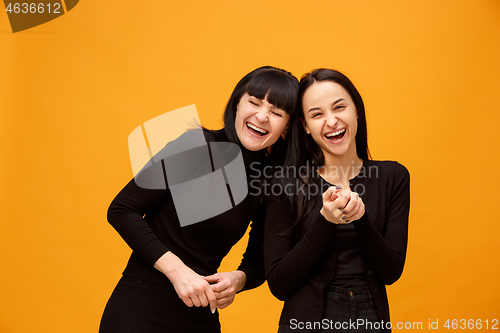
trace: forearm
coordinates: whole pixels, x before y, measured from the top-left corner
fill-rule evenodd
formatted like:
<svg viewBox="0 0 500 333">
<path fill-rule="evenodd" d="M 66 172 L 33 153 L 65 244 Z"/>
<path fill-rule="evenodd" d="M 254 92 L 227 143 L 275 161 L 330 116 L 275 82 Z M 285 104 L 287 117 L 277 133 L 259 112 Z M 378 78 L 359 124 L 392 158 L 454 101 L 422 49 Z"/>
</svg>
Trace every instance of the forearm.
<svg viewBox="0 0 500 333">
<path fill-rule="evenodd" d="M 180 271 L 186 267 L 182 260 L 170 251 L 169 251 L 164 254 L 155 262 L 154 267 L 172 281 Z"/>
<path fill-rule="evenodd" d="M 269 214 L 269 218 L 266 222 L 266 238 L 265 242 L 266 264 L 266 269 L 268 284 L 272 293 L 280 300 L 286 300 L 294 293 L 306 282 L 317 263 L 327 247 L 337 225 L 327 221 L 320 213 L 310 227 L 300 240 L 296 242 L 292 231 L 291 235 L 282 235 L 292 224 L 293 219 L 289 219 L 288 223 L 278 222 L 286 219 L 283 215 L 283 210 L 278 209 L 273 213 Z"/>
<path fill-rule="evenodd" d="M 165 190 L 150 190 L 139 188 L 133 179 L 120 192 L 113 201 L 107 211 L 107 217 L 108 221 L 130 247 L 137 254 L 152 266 L 168 249 L 158 238 L 156 234 L 144 218 L 144 215 L 151 210 L 151 208 L 164 198 L 168 191 Z"/>
<path fill-rule="evenodd" d="M 264 283 L 266 279 L 264 265 L 264 251 L 263 247 L 264 237 L 264 222 L 265 208 L 261 206 L 252 218 L 251 229 L 249 233 L 249 239 L 242 261 L 236 271 L 244 274 L 244 284 L 241 289 L 237 290 L 238 292 L 255 288 Z"/>
<path fill-rule="evenodd" d="M 393 231 L 391 236 L 398 240 L 392 243 L 380 233 L 369 219 L 369 216 L 364 217 L 353 223 L 356 228 L 362 249 L 370 267 L 384 284 L 389 285 L 399 279 L 403 271 L 405 261 L 406 247 L 406 242 L 407 236 L 404 230 L 404 226 L 401 226 L 400 231 Z"/>
<path fill-rule="evenodd" d="M 409 175 L 408 171 L 401 165 L 397 164 L 392 174 L 392 178 L 390 182 L 392 185 L 391 195 L 387 198 L 387 207 L 383 209 L 386 215 L 372 216 L 368 210 L 361 219 L 353 222 L 356 228 L 361 245 L 368 263 L 380 280 L 387 285 L 394 283 L 401 276 L 404 266 L 406 253 L 408 233 L 408 221 L 410 200 Z M 381 226 L 380 231 L 375 225 Z M 378 218 L 383 220 L 375 220 Z"/>
</svg>

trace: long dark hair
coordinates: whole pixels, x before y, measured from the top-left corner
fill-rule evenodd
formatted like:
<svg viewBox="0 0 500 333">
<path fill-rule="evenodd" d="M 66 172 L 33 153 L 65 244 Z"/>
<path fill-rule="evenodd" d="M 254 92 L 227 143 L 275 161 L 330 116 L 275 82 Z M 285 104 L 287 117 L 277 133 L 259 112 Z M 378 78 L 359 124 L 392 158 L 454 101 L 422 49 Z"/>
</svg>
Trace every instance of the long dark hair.
<svg viewBox="0 0 500 333">
<path fill-rule="evenodd" d="M 316 82 L 327 81 L 331 81 L 339 84 L 348 92 L 354 103 L 358 119 L 358 123 L 357 132 L 355 138 L 357 153 L 358 157 L 363 160 L 367 160 L 371 159 L 367 141 L 367 128 L 364 104 L 360 94 L 351 81 L 345 75 L 338 71 L 330 69 L 320 68 L 303 75 L 300 81 L 298 95 L 296 116 L 290 126 L 296 129 L 297 136 L 293 138 L 298 141 L 300 147 L 299 152 L 292 161 L 291 156 L 285 160 L 285 165 L 293 165 L 295 169 L 301 171 L 294 180 L 288 180 L 294 183 L 296 188 L 292 195 L 287 197 L 295 208 L 297 218 L 295 224 L 307 215 L 312 208 L 312 204 L 307 206 L 307 196 L 297 189 L 306 184 L 307 186 L 310 182 L 310 178 L 315 176 L 314 173 L 317 168 L 323 166 L 325 162 L 324 154 L 313 138 L 304 131 L 303 124 L 305 121 L 304 112 L 302 106 L 302 99 L 307 89 Z"/>
<path fill-rule="evenodd" d="M 364 104 L 361 96 L 351 81 L 345 75 L 338 71 L 330 69 L 321 68 L 303 75 L 300 81 L 298 95 L 298 101 L 297 105 L 298 109 L 296 121 L 293 126 L 302 128 L 305 121 L 304 113 L 302 107 L 302 99 L 307 89 L 316 82 L 327 81 L 331 81 L 339 84 L 348 92 L 354 103 L 358 119 L 358 123 L 357 132 L 355 137 L 357 154 L 360 159 L 367 160 L 371 158 L 368 147 L 367 140 L 367 128 Z M 311 136 L 306 134 L 302 129 L 299 134 L 304 143 L 301 149 L 301 162 L 312 161 L 316 166 L 320 166 L 324 165 L 324 156 L 322 151 Z"/>
</svg>

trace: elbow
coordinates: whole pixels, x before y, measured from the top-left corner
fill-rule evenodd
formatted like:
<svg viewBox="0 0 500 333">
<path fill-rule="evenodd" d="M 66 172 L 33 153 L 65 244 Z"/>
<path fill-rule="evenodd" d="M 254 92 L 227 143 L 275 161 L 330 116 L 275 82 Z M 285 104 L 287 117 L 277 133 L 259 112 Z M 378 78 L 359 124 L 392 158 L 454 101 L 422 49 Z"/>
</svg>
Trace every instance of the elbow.
<svg viewBox="0 0 500 333">
<path fill-rule="evenodd" d="M 400 277 L 402 272 L 399 274 L 392 274 L 386 277 L 383 282 L 386 285 L 391 285 L 397 281 Z"/>
<path fill-rule="evenodd" d="M 273 288 L 269 287 L 271 292 L 278 300 L 282 301 L 286 301 L 289 297 L 288 293 L 287 293 L 283 290 L 278 289 L 280 288 Z"/>
<path fill-rule="evenodd" d="M 383 275 L 382 282 L 386 285 L 391 285 L 397 281 L 401 276 L 403 272 L 404 266 L 404 262 L 401 262 L 396 265 L 389 270 L 387 270 L 387 273 Z"/>
<path fill-rule="evenodd" d="M 267 276 L 267 281 L 269 288 L 271 292 L 278 300 L 282 301 L 286 301 L 291 295 L 291 293 L 284 287 L 286 287 L 283 283 L 279 283 L 278 281 L 271 276 Z"/>
<path fill-rule="evenodd" d="M 117 219 L 118 211 L 119 210 L 117 206 L 114 202 L 112 202 L 107 211 L 107 220 L 113 227 L 115 224 Z"/>
<path fill-rule="evenodd" d="M 283 301 L 285 301 L 289 298 L 287 297 L 286 297 L 280 294 L 272 293 L 278 300 Z"/>
</svg>

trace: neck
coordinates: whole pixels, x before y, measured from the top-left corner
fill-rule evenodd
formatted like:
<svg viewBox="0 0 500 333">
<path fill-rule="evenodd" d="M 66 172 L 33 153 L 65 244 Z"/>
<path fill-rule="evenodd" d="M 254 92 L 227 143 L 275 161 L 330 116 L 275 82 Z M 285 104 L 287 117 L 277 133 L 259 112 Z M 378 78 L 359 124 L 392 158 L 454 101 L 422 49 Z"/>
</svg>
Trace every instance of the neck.
<svg viewBox="0 0 500 333">
<path fill-rule="evenodd" d="M 354 179 L 360 171 L 364 161 L 358 157 L 356 149 L 352 149 L 342 155 L 334 155 L 328 152 L 323 151 L 325 159 L 324 166 L 318 171 L 320 175 L 331 183 L 336 184 L 348 184 L 350 179 Z"/>
<path fill-rule="evenodd" d="M 237 143 L 240 148 L 244 162 L 245 166 L 247 169 L 247 173 L 249 173 L 248 168 L 251 164 L 255 163 L 252 168 L 254 168 L 261 169 L 266 159 L 267 149 L 263 149 L 256 151 L 252 151 L 243 146 L 243 145 L 238 139 Z"/>
<path fill-rule="evenodd" d="M 246 148 L 240 143 L 239 142 L 240 150 L 241 148 L 243 159 L 244 157 L 245 164 L 258 161 L 262 162 L 265 158 L 266 157 L 267 149 L 262 149 L 257 151 L 253 151 L 249 150 Z"/>
</svg>

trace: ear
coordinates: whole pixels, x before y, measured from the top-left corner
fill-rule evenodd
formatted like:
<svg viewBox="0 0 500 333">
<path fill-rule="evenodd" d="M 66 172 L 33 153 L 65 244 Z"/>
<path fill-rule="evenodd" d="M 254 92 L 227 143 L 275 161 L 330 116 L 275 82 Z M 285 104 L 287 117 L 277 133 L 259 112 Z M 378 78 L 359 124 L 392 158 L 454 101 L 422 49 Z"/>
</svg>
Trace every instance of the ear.
<svg viewBox="0 0 500 333">
<path fill-rule="evenodd" d="M 281 135 L 282 139 L 285 139 L 288 133 L 289 128 L 288 124 L 283 131 Z"/>
<path fill-rule="evenodd" d="M 306 133 L 309 134 L 311 134 L 310 130 L 309 130 L 305 121 L 306 120 L 301 119 L 302 124 Z"/>
</svg>

